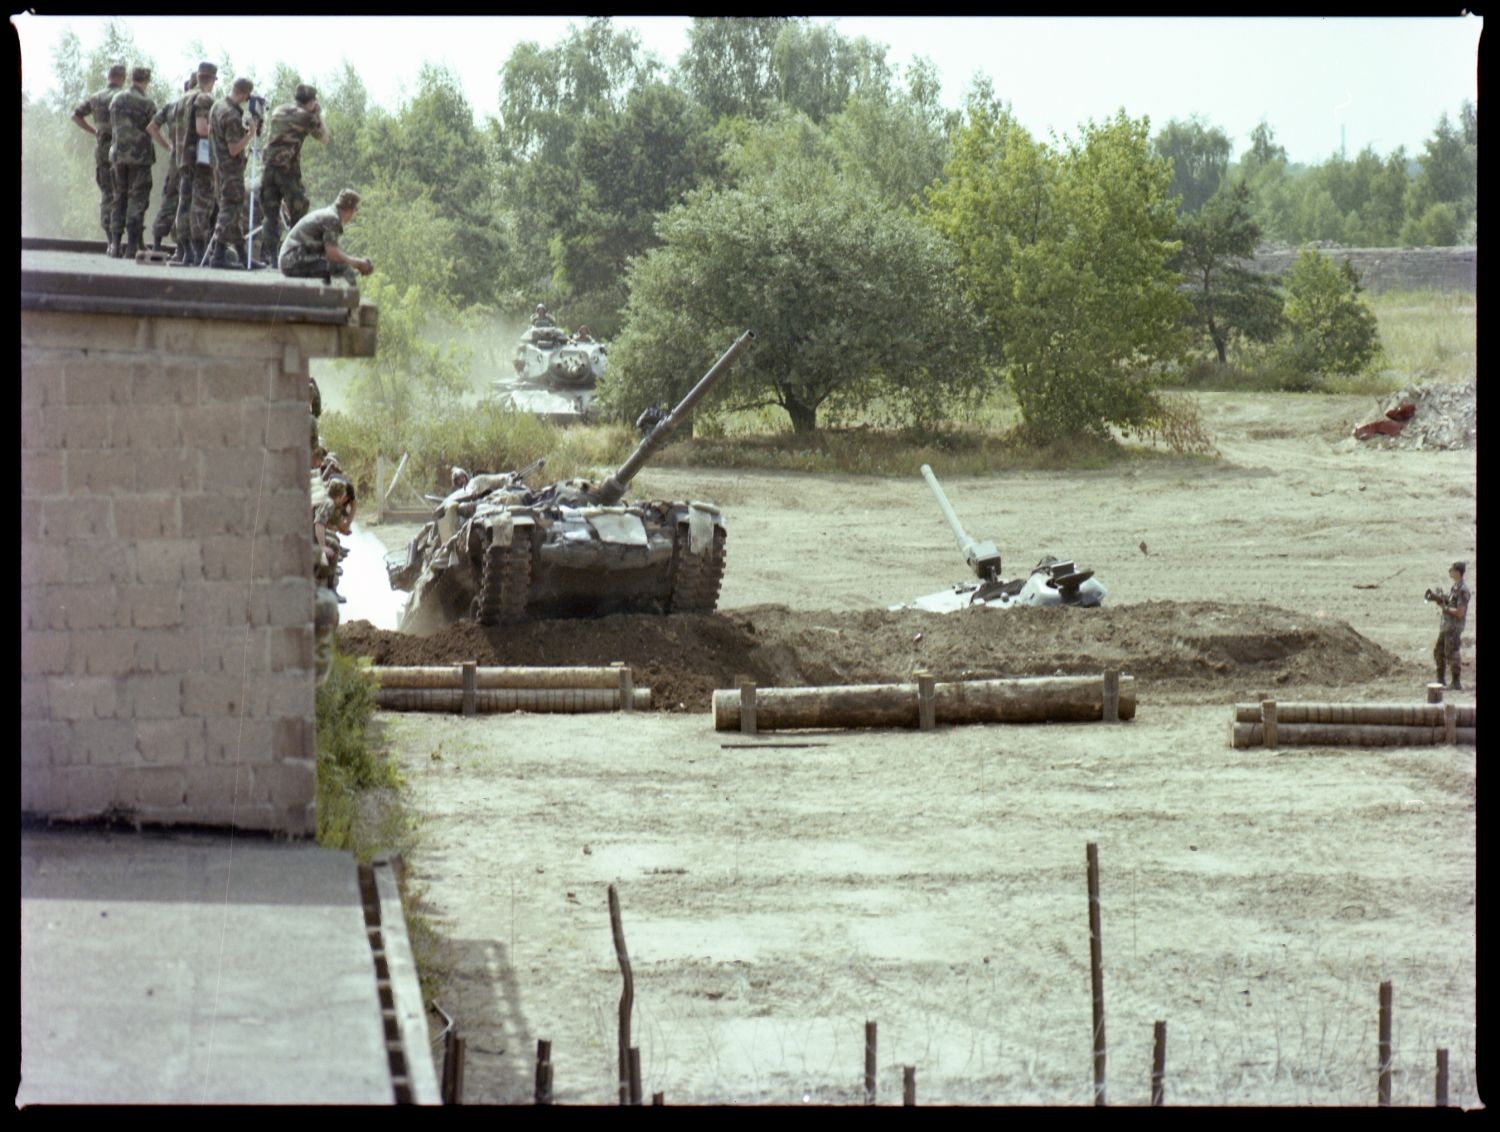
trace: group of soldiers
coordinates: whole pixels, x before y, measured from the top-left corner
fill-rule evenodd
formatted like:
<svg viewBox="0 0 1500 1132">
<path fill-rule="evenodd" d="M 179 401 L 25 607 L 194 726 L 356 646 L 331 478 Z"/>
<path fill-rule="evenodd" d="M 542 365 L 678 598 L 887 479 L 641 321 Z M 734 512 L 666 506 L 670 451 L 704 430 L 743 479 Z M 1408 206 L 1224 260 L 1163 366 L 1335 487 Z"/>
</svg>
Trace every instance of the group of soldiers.
<svg viewBox="0 0 1500 1132">
<path fill-rule="evenodd" d="M 370 260 L 348 256 L 339 247 L 339 237 L 358 209 L 359 194 L 346 188 L 328 208 L 312 211 L 302 181 L 300 153 L 308 136 L 326 144 L 329 138 L 315 87 L 299 83 L 290 102 L 272 109 L 267 130 L 265 99 L 255 95 L 252 79 L 237 77 L 226 94 L 216 99 L 217 65 L 205 61 L 188 77 L 181 96 L 157 107 L 146 91 L 152 75 L 148 67 L 128 71 L 123 63 L 110 66 L 105 87 L 77 105 L 71 119 L 95 138 L 95 169 L 108 256 L 132 259 L 146 247 L 144 233 L 157 147 L 167 151 L 163 201 L 152 225 L 150 250 L 160 252 L 168 234 L 175 236 L 174 265 L 225 268 L 238 265 L 281 267 L 283 274 L 295 277 L 341 276 L 350 283 L 374 270 Z M 256 231 L 247 231 L 246 215 L 250 193 L 256 193 L 263 260 L 251 262 Z M 263 133 L 267 136 L 259 162 L 258 185 L 247 185 L 247 153 Z M 282 239 L 283 213 L 288 233 Z"/>
</svg>

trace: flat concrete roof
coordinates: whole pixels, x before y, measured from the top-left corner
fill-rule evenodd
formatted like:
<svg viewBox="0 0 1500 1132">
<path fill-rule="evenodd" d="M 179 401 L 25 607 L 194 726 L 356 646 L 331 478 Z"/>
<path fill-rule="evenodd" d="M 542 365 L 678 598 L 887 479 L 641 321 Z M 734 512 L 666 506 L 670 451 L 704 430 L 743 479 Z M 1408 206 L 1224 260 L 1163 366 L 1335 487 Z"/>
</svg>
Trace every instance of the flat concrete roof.
<svg viewBox="0 0 1500 1132">
<path fill-rule="evenodd" d="M 320 279 L 291 279 L 272 269 L 247 270 L 173 266 L 106 257 L 101 243 L 23 238 L 21 253 L 21 309 L 166 317 L 227 319 L 245 321 L 317 323 L 354 327 L 374 327 L 376 320 L 373 304 L 361 303 L 360 291 L 339 280 L 325 286 Z"/>
<path fill-rule="evenodd" d="M 387 1032 L 356 864 L 351 854 L 247 835 L 43 829 L 21 832 L 21 1079 L 16 1104 L 393 1104 L 396 1098 Z M 383 898 L 381 933 L 403 1022 L 404 1054 L 412 1099 L 427 1104 L 438 1099 L 427 1028 L 398 906 Z"/>
</svg>

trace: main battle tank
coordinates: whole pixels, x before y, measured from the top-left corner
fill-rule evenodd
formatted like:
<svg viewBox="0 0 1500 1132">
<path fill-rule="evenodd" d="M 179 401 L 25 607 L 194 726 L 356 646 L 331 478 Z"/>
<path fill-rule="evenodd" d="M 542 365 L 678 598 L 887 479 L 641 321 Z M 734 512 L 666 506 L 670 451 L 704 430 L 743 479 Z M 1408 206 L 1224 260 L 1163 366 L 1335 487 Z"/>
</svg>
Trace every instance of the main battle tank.
<svg viewBox="0 0 1500 1132">
<path fill-rule="evenodd" d="M 492 383 L 495 396 L 506 407 L 564 423 L 588 417 L 597 383 L 605 374 L 607 366 L 607 347 L 590 336 L 585 327 L 570 338 L 540 309 L 537 317 L 520 338 L 513 361 L 516 376 L 511 379 L 499 379 Z"/>
<path fill-rule="evenodd" d="M 600 483 L 575 478 L 532 489 L 524 481 L 538 469 L 477 476 L 438 505 L 434 517 L 401 556 L 387 558 L 391 587 L 412 593 L 399 627 L 403 632 L 426 634 L 459 620 L 492 625 L 548 616 L 591 616 L 621 611 L 711 612 L 716 608 L 725 562 L 726 531 L 721 511 L 712 504 L 694 501 L 623 502 L 624 493 L 646 462 L 754 341 L 748 329 L 634 450 L 616 472 Z"/>
<path fill-rule="evenodd" d="M 1044 556 L 1024 578 L 1008 579 L 1002 577 L 1002 557 L 993 542 L 975 540 L 965 531 L 931 468 L 924 464 L 921 470 L 977 581 L 956 584 L 947 590 L 925 596 L 892 608 L 948 612 L 972 606 L 1007 608 L 1018 606 L 1058 606 L 1095 607 L 1101 604 L 1108 591 L 1094 578 L 1092 569 L 1079 569 L 1074 561 Z"/>
</svg>

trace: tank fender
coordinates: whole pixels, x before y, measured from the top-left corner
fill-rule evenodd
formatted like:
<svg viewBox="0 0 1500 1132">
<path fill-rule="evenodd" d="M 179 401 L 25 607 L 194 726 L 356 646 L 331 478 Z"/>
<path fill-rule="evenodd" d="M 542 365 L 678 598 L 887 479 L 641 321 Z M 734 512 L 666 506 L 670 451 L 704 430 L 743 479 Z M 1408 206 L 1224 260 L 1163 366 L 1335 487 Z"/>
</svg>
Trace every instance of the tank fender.
<svg viewBox="0 0 1500 1132">
<path fill-rule="evenodd" d="M 505 547 L 511 545 L 515 529 L 528 529 L 534 526 L 534 519 L 530 516 L 517 514 L 508 510 L 499 509 L 493 512 L 476 517 L 474 522 L 483 526 L 489 533 L 489 545 Z"/>
<path fill-rule="evenodd" d="M 715 525 L 724 526 L 717 508 L 712 508 L 696 502 L 691 502 L 687 510 L 686 517 L 690 553 L 696 555 L 704 553 L 712 547 Z"/>
<path fill-rule="evenodd" d="M 641 518 L 623 508 L 582 508 L 579 513 L 586 519 L 601 542 L 616 545 L 647 547 L 648 542 L 646 529 Z"/>
</svg>

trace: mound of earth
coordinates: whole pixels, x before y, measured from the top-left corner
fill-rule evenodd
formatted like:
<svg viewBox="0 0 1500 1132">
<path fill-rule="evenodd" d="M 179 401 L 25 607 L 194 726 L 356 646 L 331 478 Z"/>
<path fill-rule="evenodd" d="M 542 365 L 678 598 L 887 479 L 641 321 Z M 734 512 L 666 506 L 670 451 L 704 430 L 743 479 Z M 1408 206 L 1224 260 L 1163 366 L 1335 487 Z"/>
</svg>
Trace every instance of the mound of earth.
<svg viewBox="0 0 1500 1132">
<path fill-rule="evenodd" d="M 1374 435 L 1362 436 L 1356 430 L 1356 437 L 1364 442 L 1389 447 L 1449 450 L 1477 447 L 1477 380 L 1472 379 L 1465 384 L 1411 384 L 1392 394 L 1382 402 L 1380 413 L 1384 415 Z"/>
<path fill-rule="evenodd" d="M 881 610 L 811 613 L 768 604 L 713 615 L 620 615 L 591 620 L 545 620 L 499 629 L 457 624 L 429 637 L 406 636 L 357 621 L 339 630 L 340 649 L 382 665 L 452 664 L 472 659 L 482 665 L 602 665 L 621 660 L 634 668 L 636 685 L 650 687 L 658 710 L 708 711 L 714 689 L 733 687 L 742 674 L 765 686 L 816 686 L 904 681 L 925 668 L 941 681 L 985 677 L 1097 673 L 1110 666 L 1134 675 L 1156 695 L 1246 699 L 1282 685 L 1305 695 L 1308 688 L 1333 689 L 1388 681 L 1400 675 L 1402 661 L 1343 622 L 1328 621 L 1263 604 L 1151 602 L 1092 610 L 1049 608 L 1006 611 L 975 609 L 949 614 Z"/>
</svg>

